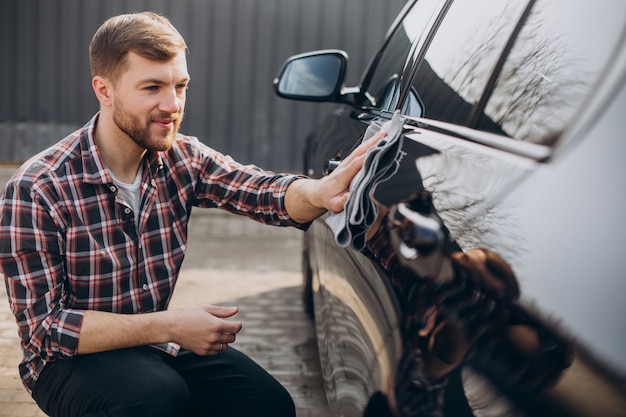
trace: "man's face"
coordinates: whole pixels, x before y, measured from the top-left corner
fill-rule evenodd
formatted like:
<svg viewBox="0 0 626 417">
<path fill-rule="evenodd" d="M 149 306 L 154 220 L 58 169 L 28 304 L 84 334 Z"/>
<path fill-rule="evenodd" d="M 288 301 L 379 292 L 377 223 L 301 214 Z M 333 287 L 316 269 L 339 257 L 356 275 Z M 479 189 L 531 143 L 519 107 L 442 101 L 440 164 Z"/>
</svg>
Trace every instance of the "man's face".
<svg viewBox="0 0 626 417">
<path fill-rule="evenodd" d="M 182 121 L 186 96 L 186 91 L 189 80 L 185 53 L 183 51 L 169 62 L 161 62 L 149 60 L 131 52 L 128 57 L 128 68 L 117 81 L 114 86 L 114 99 L 112 104 L 113 120 L 119 129 L 133 140 L 141 148 L 157 151 L 165 151 L 171 147 Z"/>
</svg>

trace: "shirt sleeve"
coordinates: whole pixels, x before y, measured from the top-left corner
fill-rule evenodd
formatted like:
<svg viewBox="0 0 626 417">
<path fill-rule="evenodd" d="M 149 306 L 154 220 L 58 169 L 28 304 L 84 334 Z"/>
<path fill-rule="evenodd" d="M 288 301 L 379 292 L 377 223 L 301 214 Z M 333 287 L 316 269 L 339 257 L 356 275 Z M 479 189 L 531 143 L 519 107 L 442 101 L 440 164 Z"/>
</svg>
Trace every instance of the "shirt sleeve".
<svg viewBox="0 0 626 417">
<path fill-rule="evenodd" d="M 241 214 L 263 223 L 279 226 L 294 226 L 305 230 L 309 224 L 300 224 L 294 221 L 288 214 L 285 207 L 285 193 L 290 184 L 300 178 L 306 178 L 305 176 L 285 173 L 276 173 L 262 169 L 254 165 L 244 165 L 237 162 L 229 156 L 220 153 L 206 146 L 200 145 L 200 169 L 197 174 L 197 183 L 195 189 L 195 195 L 196 205 L 206 207 L 215 206 L 237 214 Z"/>
<path fill-rule="evenodd" d="M 83 316 L 83 311 L 64 308 L 67 295 L 65 291 L 64 243 L 63 230 L 54 219 L 53 211 L 42 196 L 32 184 L 9 183 L 0 199 L 0 270 L 4 273 L 10 307 L 16 318 L 22 346 L 47 361 L 57 358 L 73 356 L 77 353 L 78 342 Z"/>
</svg>

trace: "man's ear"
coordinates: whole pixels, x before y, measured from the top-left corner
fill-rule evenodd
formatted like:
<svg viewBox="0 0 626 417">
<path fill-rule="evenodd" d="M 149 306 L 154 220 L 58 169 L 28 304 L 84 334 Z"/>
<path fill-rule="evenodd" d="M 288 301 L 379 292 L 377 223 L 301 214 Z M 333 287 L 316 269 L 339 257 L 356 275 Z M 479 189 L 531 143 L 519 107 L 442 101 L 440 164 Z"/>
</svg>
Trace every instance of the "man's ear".
<svg viewBox="0 0 626 417">
<path fill-rule="evenodd" d="M 112 99 L 113 87 L 111 82 L 107 79 L 101 76 L 94 76 L 92 80 L 92 87 L 96 96 L 98 100 L 102 106 L 108 107 L 112 104 Z"/>
</svg>

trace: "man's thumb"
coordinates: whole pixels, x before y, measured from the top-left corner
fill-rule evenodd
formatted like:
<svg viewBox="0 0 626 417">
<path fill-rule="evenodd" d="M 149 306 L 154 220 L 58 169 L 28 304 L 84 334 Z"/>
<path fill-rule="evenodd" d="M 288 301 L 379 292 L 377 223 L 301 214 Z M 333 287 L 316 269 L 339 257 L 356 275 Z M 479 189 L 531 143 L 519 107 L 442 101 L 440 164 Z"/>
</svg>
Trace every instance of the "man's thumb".
<svg viewBox="0 0 626 417">
<path fill-rule="evenodd" d="M 217 317 L 224 318 L 232 317 L 238 312 L 238 308 L 235 306 L 220 306 L 206 305 L 206 311 L 211 314 Z"/>
</svg>

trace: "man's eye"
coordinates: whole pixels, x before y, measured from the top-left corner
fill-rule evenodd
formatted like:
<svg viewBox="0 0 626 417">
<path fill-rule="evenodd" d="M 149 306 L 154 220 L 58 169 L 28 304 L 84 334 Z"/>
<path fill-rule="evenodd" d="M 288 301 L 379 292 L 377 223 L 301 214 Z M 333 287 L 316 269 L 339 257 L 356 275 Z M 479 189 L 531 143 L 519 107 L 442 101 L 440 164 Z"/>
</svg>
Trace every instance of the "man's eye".
<svg viewBox="0 0 626 417">
<path fill-rule="evenodd" d="M 151 91 L 157 91 L 159 87 L 155 85 L 151 85 L 153 86 L 149 86 L 145 87 L 146 90 Z"/>
</svg>

